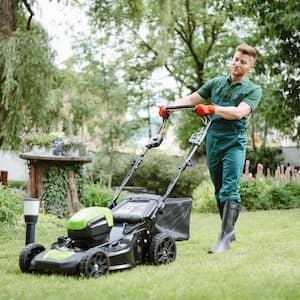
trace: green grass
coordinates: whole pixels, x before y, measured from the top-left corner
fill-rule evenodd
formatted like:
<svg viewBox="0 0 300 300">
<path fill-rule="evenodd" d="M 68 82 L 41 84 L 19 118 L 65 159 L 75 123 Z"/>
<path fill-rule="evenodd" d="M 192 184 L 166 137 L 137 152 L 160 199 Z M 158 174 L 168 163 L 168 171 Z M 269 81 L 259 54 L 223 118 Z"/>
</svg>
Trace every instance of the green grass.
<svg viewBox="0 0 300 300">
<path fill-rule="evenodd" d="M 34 299 L 136 299 L 198 299 L 252 299 L 300 299 L 300 209 L 264 211 L 242 213 L 236 227 L 237 241 L 233 243 L 231 249 L 225 253 L 217 255 L 208 255 L 207 250 L 214 244 L 219 228 L 219 220 L 217 214 L 203 214 L 193 213 L 191 221 L 191 237 L 189 241 L 177 243 L 177 257 L 175 262 L 169 265 L 160 266 L 144 265 L 125 271 L 112 273 L 97 279 L 89 279 L 56 275 L 37 275 L 21 273 L 18 266 L 18 257 L 24 243 L 24 225 L 22 221 L 15 229 L 6 229 L 1 231 L 0 240 L 0 299 L 13 299 L 17 300 Z M 60 235 L 64 233 L 65 221 L 48 216 L 41 216 L 37 227 L 36 242 L 43 243 L 47 248 Z"/>
</svg>

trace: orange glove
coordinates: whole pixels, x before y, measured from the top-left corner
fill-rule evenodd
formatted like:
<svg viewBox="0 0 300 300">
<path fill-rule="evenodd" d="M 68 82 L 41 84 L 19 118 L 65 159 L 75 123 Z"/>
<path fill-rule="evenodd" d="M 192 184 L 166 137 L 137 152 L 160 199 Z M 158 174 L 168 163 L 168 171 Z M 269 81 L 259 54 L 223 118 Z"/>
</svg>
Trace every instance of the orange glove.
<svg viewBox="0 0 300 300">
<path fill-rule="evenodd" d="M 199 104 L 195 106 L 194 111 L 197 115 L 202 116 L 210 114 L 215 114 L 215 106 L 213 105 L 207 105 Z"/>
<path fill-rule="evenodd" d="M 164 119 L 168 119 L 169 115 L 169 114 L 166 110 L 166 106 L 160 106 L 159 109 L 159 113 L 160 117 L 162 117 Z"/>
</svg>

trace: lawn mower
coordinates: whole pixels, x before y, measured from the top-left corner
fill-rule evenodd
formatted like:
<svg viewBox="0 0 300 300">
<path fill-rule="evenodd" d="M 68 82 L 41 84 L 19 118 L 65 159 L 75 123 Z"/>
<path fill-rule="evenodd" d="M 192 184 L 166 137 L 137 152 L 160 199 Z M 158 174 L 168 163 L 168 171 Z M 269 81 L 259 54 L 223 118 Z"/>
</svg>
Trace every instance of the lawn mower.
<svg viewBox="0 0 300 300">
<path fill-rule="evenodd" d="M 122 191 L 133 174 L 139 167 L 147 152 L 152 148 L 159 147 L 163 140 L 162 132 L 165 127 L 166 120 L 163 121 L 157 135 L 149 140 L 142 152 L 132 164 L 132 167 L 107 207 L 91 207 L 83 208 L 72 216 L 67 222 L 67 234 L 60 237 L 52 244 L 50 249 L 46 249 L 41 244 L 33 243 L 26 245 L 19 255 L 19 265 L 22 272 L 33 273 L 60 273 L 68 275 L 82 275 L 86 277 L 98 277 L 110 271 L 126 269 L 145 263 L 151 263 L 156 265 L 170 263 L 176 260 L 176 241 L 189 240 L 189 232 L 191 205 L 191 198 L 168 198 L 176 183 L 186 167 L 191 166 L 191 159 L 204 139 L 210 124 L 210 119 L 204 116 L 204 126 L 198 133 L 192 135 L 189 141 L 192 145 L 189 152 L 175 177 L 171 181 L 164 195 L 146 194 L 129 194 L 119 204 L 117 201 Z M 190 109 L 195 106 L 179 106 L 177 107 L 167 107 L 167 111 Z"/>
</svg>

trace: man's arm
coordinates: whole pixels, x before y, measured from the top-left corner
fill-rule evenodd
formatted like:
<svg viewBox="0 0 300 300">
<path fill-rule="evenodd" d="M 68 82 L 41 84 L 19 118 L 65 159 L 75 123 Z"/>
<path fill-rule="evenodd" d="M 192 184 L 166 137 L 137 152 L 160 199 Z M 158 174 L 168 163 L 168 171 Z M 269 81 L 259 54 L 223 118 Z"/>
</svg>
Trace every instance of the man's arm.
<svg viewBox="0 0 300 300">
<path fill-rule="evenodd" d="M 173 106 L 190 105 L 195 105 L 200 103 L 204 101 L 204 97 L 203 99 L 198 93 L 195 92 L 191 94 L 182 98 L 176 100 L 172 103 L 167 106 Z"/>
<path fill-rule="evenodd" d="M 215 105 L 215 114 L 227 120 L 239 120 L 241 119 L 250 113 L 251 113 L 251 109 L 249 105 L 246 103 L 245 102 L 241 102 L 237 107 L 231 106 L 226 107 L 222 106 Z"/>
</svg>

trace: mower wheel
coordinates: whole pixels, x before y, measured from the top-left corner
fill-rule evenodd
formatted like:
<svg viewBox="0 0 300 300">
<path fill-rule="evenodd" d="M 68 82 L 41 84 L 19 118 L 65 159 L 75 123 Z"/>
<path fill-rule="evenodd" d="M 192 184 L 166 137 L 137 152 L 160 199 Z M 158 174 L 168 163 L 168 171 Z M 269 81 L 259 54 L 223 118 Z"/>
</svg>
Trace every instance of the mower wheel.
<svg viewBox="0 0 300 300">
<path fill-rule="evenodd" d="M 88 251 L 86 255 L 82 258 L 79 264 L 79 270 L 80 274 L 84 275 L 84 276 L 89 278 L 92 277 L 96 278 L 105 274 L 108 273 L 110 264 L 109 259 L 107 255 L 103 250 L 97 249 L 93 249 Z"/>
<path fill-rule="evenodd" d="M 45 250 L 45 247 L 39 244 L 33 243 L 26 245 L 21 252 L 19 256 L 19 266 L 22 272 L 26 273 L 30 273 L 31 272 L 30 268 L 30 264 L 33 258 L 40 253 Z"/>
<path fill-rule="evenodd" d="M 156 265 L 161 264 L 166 264 L 175 261 L 176 255 L 176 245 L 175 241 L 170 235 L 163 233 L 157 233 L 153 238 L 151 242 L 149 250 L 149 254 L 150 262 Z"/>
</svg>

